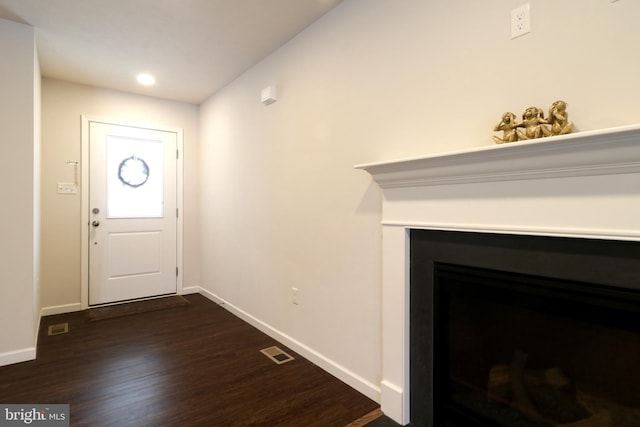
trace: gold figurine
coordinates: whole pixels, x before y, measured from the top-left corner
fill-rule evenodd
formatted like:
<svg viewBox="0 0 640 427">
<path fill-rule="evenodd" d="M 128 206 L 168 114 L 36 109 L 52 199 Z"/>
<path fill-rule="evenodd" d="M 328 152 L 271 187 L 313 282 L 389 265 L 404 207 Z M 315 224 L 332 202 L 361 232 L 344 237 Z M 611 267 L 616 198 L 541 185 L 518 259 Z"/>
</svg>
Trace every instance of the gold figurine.
<svg viewBox="0 0 640 427">
<path fill-rule="evenodd" d="M 566 111 L 567 104 L 563 101 L 559 100 L 553 103 L 549 111 L 549 122 L 551 125 L 551 135 L 561 135 L 568 134 L 572 132 L 574 128 L 573 122 L 568 121 L 568 114 Z"/>
<path fill-rule="evenodd" d="M 503 114 L 502 119 L 494 128 L 494 131 L 503 131 L 503 139 L 493 136 L 494 141 L 499 144 L 513 142 L 517 141 L 517 136 L 516 131 L 519 124 L 515 120 L 516 117 L 514 113 L 507 112 Z"/>
<path fill-rule="evenodd" d="M 494 141 L 499 144 L 513 142 L 521 140 L 527 140 L 550 136 L 567 134 L 572 132 L 574 128 L 573 123 L 568 120 L 568 114 L 566 111 L 567 103 L 560 100 L 553 103 L 549 110 L 549 118 L 545 119 L 543 109 L 536 107 L 530 107 L 526 109 L 522 116 L 522 122 L 516 122 L 516 118 L 515 114 L 508 112 L 504 113 L 500 122 L 494 126 L 494 131 L 503 131 L 503 138 L 493 136 Z M 524 131 L 519 130 L 518 128 L 524 128 Z"/>
<path fill-rule="evenodd" d="M 548 121 L 544 119 L 544 113 L 542 109 L 535 107 L 528 107 L 523 114 L 523 121 L 519 126 L 525 128 L 525 132 L 517 130 L 518 140 L 523 140 L 534 139 L 549 135 L 551 134 L 548 128 L 543 125 L 548 124 Z"/>
</svg>

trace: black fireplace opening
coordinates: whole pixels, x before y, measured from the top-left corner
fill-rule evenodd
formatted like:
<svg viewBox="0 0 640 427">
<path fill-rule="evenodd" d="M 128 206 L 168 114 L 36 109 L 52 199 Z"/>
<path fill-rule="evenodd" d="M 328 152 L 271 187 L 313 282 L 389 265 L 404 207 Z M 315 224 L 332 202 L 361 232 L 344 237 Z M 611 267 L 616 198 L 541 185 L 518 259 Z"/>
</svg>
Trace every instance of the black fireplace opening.
<svg viewBox="0 0 640 427">
<path fill-rule="evenodd" d="M 545 427 L 578 423 L 601 426 L 640 425 L 640 294 L 621 288 L 595 286 L 587 283 L 436 263 L 435 268 L 435 320 L 434 364 L 440 368 L 434 372 L 435 418 L 456 421 L 461 425 L 484 425 Z"/>
<path fill-rule="evenodd" d="M 613 427 L 640 426 L 640 248 L 636 242 L 411 230 L 410 342 L 411 400 L 411 425 L 445 427 Z"/>
</svg>

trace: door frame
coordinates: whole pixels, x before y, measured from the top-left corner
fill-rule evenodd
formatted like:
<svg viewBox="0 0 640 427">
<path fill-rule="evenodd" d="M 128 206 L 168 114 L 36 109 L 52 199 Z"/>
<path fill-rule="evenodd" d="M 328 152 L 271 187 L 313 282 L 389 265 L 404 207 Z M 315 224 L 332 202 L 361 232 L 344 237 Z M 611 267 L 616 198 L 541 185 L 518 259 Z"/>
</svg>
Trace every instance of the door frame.
<svg viewBox="0 0 640 427">
<path fill-rule="evenodd" d="M 85 115 L 81 115 L 81 180 L 80 184 L 81 194 L 81 310 L 89 308 L 88 298 L 89 294 L 89 167 L 89 123 L 96 122 L 112 125 L 134 127 L 156 130 L 175 133 L 177 138 L 176 191 L 176 204 L 178 211 L 176 227 L 177 235 L 176 249 L 178 273 L 176 280 L 176 295 L 183 295 L 183 220 L 184 216 L 183 189 L 183 129 L 149 123 L 145 123 Z"/>
</svg>

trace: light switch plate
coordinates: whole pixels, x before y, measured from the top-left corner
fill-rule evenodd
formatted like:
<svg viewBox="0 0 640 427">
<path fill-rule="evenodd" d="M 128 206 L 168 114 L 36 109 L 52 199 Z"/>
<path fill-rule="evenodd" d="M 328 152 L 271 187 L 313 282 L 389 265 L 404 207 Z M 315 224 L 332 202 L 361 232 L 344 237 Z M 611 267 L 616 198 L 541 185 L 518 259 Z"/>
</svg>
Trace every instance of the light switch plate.
<svg viewBox="0 0 640 427">
<path fill-rule="evenodd" d="M 57 194 L 77 194 L 78 192 L 78 188 L 76 184 L 74 183 L 58 183 L 57 186 Z"/>
</svg>

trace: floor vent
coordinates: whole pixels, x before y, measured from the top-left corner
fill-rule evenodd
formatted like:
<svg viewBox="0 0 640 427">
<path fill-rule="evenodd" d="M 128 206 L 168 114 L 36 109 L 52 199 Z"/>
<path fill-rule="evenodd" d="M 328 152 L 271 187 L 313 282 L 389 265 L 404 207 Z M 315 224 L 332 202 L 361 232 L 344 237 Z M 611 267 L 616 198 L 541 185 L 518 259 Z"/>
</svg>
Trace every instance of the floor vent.
<svg viewBox="0 0 640 427">
<path fill-rule="evenodd" d="M 276 346 L 271 347 L 260 350 L 262 353 L 272 360 L 277 364 L 282 364 L 294 360 L 294 357 L 288 354 Z"/>
<path fill-rule="evenodd" d="M 68 331 L 68 323 L 59 323 L 61 324 L 50 325 L 48 328 L 48 334 L 49 336 L 61 334 L 69 332 Z"/>
</svg>

